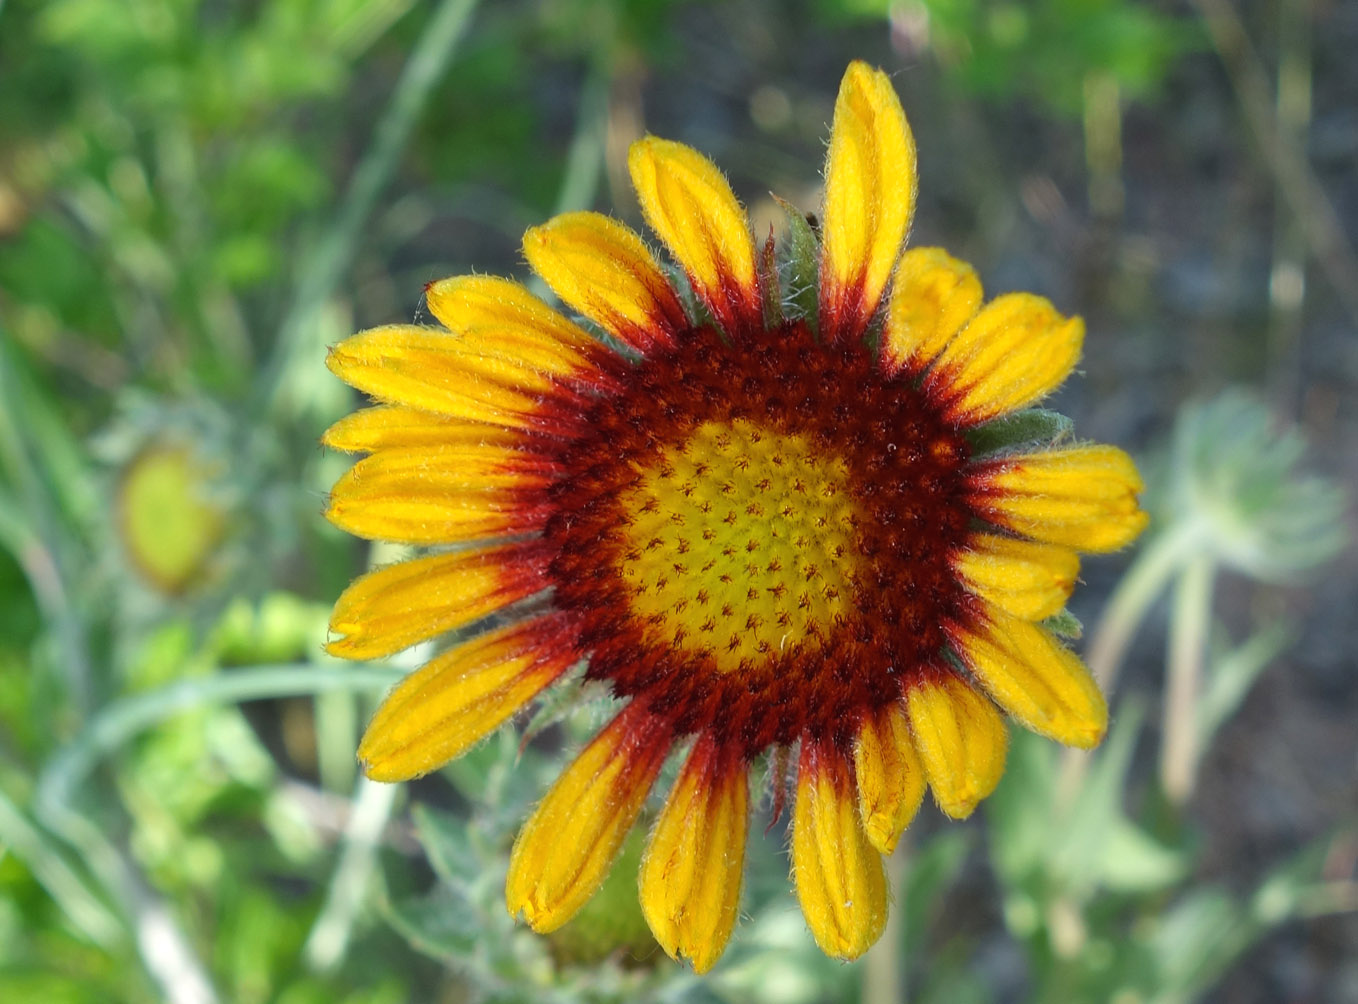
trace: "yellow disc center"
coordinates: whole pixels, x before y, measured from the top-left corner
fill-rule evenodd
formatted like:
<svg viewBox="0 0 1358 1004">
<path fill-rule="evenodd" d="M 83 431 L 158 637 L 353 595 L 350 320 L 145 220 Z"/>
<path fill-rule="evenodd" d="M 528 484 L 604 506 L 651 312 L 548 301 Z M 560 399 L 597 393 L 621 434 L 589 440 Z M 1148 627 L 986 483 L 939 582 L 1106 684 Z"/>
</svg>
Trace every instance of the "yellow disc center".
<svg viewBox="0 0 1358 1004">
<path fill-rule="evenodd" d="M 860 517 L 843 460 L 818 454 L 805 437 L 772 432 L 744 419 L 701 424 L 684 443 L 664 451 L 658 463 L 639 472 L 642 477 L 620 500 L 631 521 L 624 530 L 629 547 L 618 570 L 630 588 L 632 611 L 672 637 L 677 648 L 708 653 L 723 673 L 767 661 L 794 646 L 818 645 L 851 610 L 851 581 L 858 555 L 854 542 Z"/>
</svg>

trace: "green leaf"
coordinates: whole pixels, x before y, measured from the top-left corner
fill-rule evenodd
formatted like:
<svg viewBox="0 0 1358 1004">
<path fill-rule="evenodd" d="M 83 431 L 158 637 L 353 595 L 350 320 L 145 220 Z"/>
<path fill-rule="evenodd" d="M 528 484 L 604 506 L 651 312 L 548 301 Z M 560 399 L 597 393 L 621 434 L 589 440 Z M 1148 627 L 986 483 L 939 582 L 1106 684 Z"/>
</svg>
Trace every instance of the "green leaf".
<svg viewBox="0 0 1358 1004">
<path fill-rule="evenodd" d="M 815 330 L 818 320 L 818 272 L 820 256 L 820 241 L 808 218 L 790 203 L 774 195 L 775 200 L 784 212 L 789 231 L 783 243 L 782 282 L 784 293 L 784 314 L 790 319 L 803 319 Z"/>
<path fill-rule="evenodd" d="M 426 898 L 385 903 L 382 910 L 385 920 L 416 950 L 439 960 L 464 966 L 467 959 L 475 954 L 479 940 L 483 935 L 477 913 L 464 899 L 445 887 L 441 887 Z"/>
<path fill-rule="evenodd" d="M 1046 447 L 1069 439 L 1073 432 L 1073 421 L 1059 412 L 1036 408 L 1021 411 L 992 420 L 966 432 L 974 456 L 986 456 L 1004 452 L 1015 452 L 1020 448 Z"/>
<path fill-rule="evenodd" d="M 923 948 L 926 943 L 932 920 L 937 916 L 940 901 L 956 880 L 974 843 L 972 831 L 964 829 L 949 829 L 936 834 L 911 855 L 905 882 L 902 951 L 908 955 Z"/>
<path fill-rule="evenodd" d="M 1050 873 L 1060 877 L 1067 888 L 1094 885 L 1104 870 L 1105 842 L 1111 829 L 1123 817 L 1122 806 L 1131 759 L 1144 715 L 1140 702 L 1129 699 L 1123 702 L 1110 734 L 1096 754 L 1084 783 L 1070 811 L 1059 823 L 1046 853 Z"/>
<path fill-rule="evenodd" d="M 1103 841 L 1100 877 L 1104 886 L 1116 891 L 1134 893 L 1152 892 L 1169 887 L 1184 877 L 1189 872 L 1190 860 L 1185 850 L 1162 844 L 1126 818 L 1118 818 L 1112 822 Z"/>
<path fill-rule="evenodd" d="M 1083 623 L 1067 609 L 1063 608 L 1060 612 L 1045 619 L 1041 622 L 1041 626 L 1060 637 L 1070 640 L 1079 640 L 1083 635 Z"/>
<path fill-rule="evenodd" d="M 455 816 L 432 808 L 422 803 L 413 805 L 411 813 L 415 826 L 415 835 L 424 850 L 430 865 L 442 882 L 455 889 L 460 889 L 471 879 L 477 876 L 482 867 L 475 855 L 467 834 L 469 824 Z"/>
<path fill-rule="evenodd" d="M 1219 888 L 1202 887 L 1196 889 L 1161 916 L 1159 924 L 1150 937 L 1149 944 L 1155 972 L 1153 986 L 1160 992 L 1154 1000 L 1167 1002 L 1181 999 L 1208 987 L 1251 940 L 1250 923 L 1244 919 L 1240 904 Z"/>
<path fill-rule="evenodd" d="M 1202 747 L 1206 748 L 1221 725 L 1233 715 L 1262 671 L 1294 640 L 1295 634 L 1290 625 L 1278 624 L 1258 632 L 1241 646 L 1219 656 L 1212 663 L 1198 710 L 1198 728 Z"/>
<path fill-rule="evenodd" d="M 1013 737 L 1004 776 L 995 793 L 983 803 L 987 819 L 992 859 L 1002 882 L 1008 889 L 1018 886 L 1045 870 L 1053 842 L 1055 821 L 1051 810 L 1057 770 L 1056 749 L 1051 742 L 1024 731 L 1017 731 Z"/>
</svg>

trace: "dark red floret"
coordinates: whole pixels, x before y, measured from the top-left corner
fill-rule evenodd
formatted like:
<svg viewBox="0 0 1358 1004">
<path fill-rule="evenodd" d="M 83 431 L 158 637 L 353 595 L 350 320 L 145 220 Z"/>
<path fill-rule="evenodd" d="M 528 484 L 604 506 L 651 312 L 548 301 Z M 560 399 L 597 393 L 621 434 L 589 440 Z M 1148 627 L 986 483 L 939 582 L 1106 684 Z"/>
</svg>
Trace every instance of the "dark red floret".
<svg viewBox="0 0 1358 1004">
<path fill-rule="evenodd" d="M 902 685 L 937 663 L 947 643 L 942 624 L 971 622 L 970 601 L 951 568 L 950 556 L 963 544 L 975 515 L 966 501 L 967 441 L 909 376 L 884 376 L 872 351 L 862 343 L 821 344 L 802 322 L 792 322 L 728 345 L 711 327 L 689 330 L 671 347 L 634 364 L 620 362 L 623 391 L 591 401 L 578 434 L 559 456 L 561 476 L 545 490 L 552 513 L 545 527 L 556 604 L 580 624 L 580 647 L 590 655 L 589 678 L 609 681 L 616 695 L 647 698 L 653 711 L 669 717 L 677 734 L 707 731 L 752 757 L 771 745 L 791 743 L 805 735 L 848 751 L 862 715 L 900 698 Z M 618 571 L 628 554 L 626 492 L 703 423 L 741 421 L 807 441 L 820 456 L 841 458 L 860 513 L 847 616 L 726 672 L 690 638 L 633 611 L 629 585 Z M 700 575 L 695 574 L 693 603 L 707 603 Z"/>
</svg>

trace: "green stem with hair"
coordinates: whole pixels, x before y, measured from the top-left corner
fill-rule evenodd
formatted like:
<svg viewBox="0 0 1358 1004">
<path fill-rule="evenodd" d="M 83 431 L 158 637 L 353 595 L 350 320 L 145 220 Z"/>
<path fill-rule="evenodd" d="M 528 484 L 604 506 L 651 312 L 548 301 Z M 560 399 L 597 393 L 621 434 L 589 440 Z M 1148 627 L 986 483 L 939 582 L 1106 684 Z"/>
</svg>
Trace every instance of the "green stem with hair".
<svg viewBox="0 0 1358 1004">
<path fill-rule="evenodd" d="M 306 254 L 290 307 L 281 324 L 274 353 L 258 385 L 264 402 L 272 411 L 284 410 L 291 381 L 287 377 L 296 365 L 313 366 L 324 350 L 315 339 L 317 315 L 338 286 L 361 242 L 362 232 L 380 195 L 392 177 L 419 118 L 433 90 L 445 72 L 477 6 L 476 0 L 445 0 L 430 17 L 379 122 L 374 139 L 356 169 L 342 201 L 333 218 Z"/>
<path fill-rule="evenodd" d="M 1198 711 L 1210 624 L 1215 565 L 1209 556 L 1201 555 L 1193 558 L 1183 570 L 1176 585 L 1171 616 L 1160 769 L 1161 782 L 1170 803 L 1181 808 L 1192 795 L 1200 753 L 1199 744 Z"/>
</svg>

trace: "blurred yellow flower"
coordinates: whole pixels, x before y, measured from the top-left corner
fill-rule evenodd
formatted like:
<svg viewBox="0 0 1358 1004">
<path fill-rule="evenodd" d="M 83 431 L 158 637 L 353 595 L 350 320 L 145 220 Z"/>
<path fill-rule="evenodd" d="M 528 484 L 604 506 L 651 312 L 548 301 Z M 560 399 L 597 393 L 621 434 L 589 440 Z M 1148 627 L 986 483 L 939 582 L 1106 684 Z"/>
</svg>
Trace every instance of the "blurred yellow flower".
<svg viewBox="0 0 1358 1004">
<path fill-rule="evenodd" d="M 333 448 L 368 453 L 334 486 L 327 517 L 359 536 L 447 548 L 361 577 L 336 603 L 331 651 L 360 659 L 388 654 L 513 606 L 511 614 L 430 661 L 393 690 L 371 723 L 358 752 L 369 777 L 394 782 L 425 773 L 458 756 L 581 660 L 627 704 L 564 772 L 518 836 L 507 877 L 508 908 L 541 932 L 562 926 L 602 883 L 674 744 L 692 738 L 685 762 L 651 833 L 638 877 L 643 913 L 664 950 L 704 972 L 718 960 L 736 922 L 749 809 L 748 768 L 764 750 L 800 744 L 790 846 L 796 890 L 812 934 L 827 954 L 854 959 L 881 935 L 889 903 L 881 855 L 891 852 L 929 786 L 944 813 L 965 818 L 1002 776 L 1009 717 L 1060 742 L 1090 748 L 1106 731 L 1107 706 L 1083 665 L 1041 622 L 1061 611 L 1078 574 L 1077 552 L 1122 548 L 1144 527 L 1138 472 L 1121 450 L 1048 444 L 981 454 L 972 447 L 972 430 L 1030 405 L 1060 385 L 1079 359 L 1084 326 L 1035 295 L 1005 294 L 986 303 L 974 270 L 934 247 L 901 252 L 915 207 L 915 145 L 886 74 L 854 62 L 841 83 L 830 141 L 814 316 L 795 316 L 770 243 L 760 249 L 723 174 L 696 150 L 650 136 L 634 144 L 627 162 L 647 221 L 674 257 L 694 295 L 687 302 L 637 234 L 599 213 L 567 213 L 529 231 L 523 241 L 528 262 L 565 304 L 608 333 L 616 351 L 509 279 L 448 278 L 427 288 L 428 307 L 447 330 L 397 325 L 359 333 L 331 351 L 331 370 L 381 403 L 338 422 L 325 437 Z"/>
<path fill-rule="evenodd" d="M 123 469 L 117 494 L 117 512 L 120 535 L 128 557 L 139 572 L 158 590 L 173 596 L 190 587 L 204 572 L 221 538 L 224 525 L 224 512 L 209 500 L 209 488 L 215 473 L 188 447 L 163 442 L 146 447 Z"/>
</svg>

